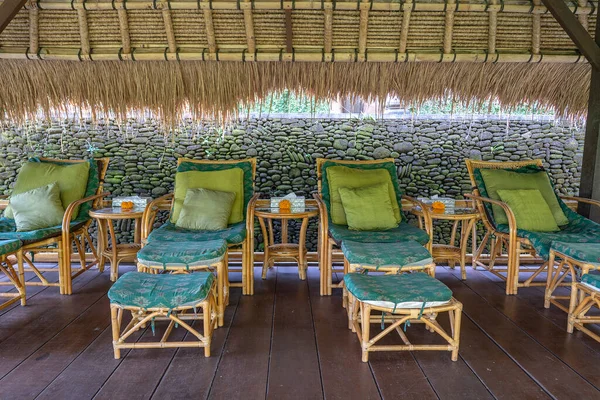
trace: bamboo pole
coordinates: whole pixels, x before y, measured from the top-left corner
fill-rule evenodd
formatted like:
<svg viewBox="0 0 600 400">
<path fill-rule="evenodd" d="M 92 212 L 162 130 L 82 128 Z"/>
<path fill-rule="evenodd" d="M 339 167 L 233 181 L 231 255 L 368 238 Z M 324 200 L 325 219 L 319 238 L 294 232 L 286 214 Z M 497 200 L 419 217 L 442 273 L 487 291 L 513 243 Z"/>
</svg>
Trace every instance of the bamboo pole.
<svg viewBox="0 0 600 400">
<path fill-rule="evenodd" d="M 580 22 L 585 29 L 589 31 L 589 14 L 578 14 L 578 18 Z M 578 6 L 582 8 L 590 7 L 589 6 L 589 4 L 587 0 L 578 0 Z"/>
<path fill-rule="evenodd" d="M 246 60 L 250 61 L 254 61 L 254 54 L 256 50 L 255 37 L 253 15 L 252 9 L 244 9 L 243 14 L 244 12 L 245 34 L 246 32 L 247 49 L 248 53 L 246 56 Z M 244 0 L 245 4 L 252 0 Z"/>
<path fill-rule="evenodd" d="M 492 57 L 485 52 L 444 53 L 440 52 L 420 52 L 374 51 L 369 53 L 368 62 L 443 62 L 456 63 L 467 62 L 474 63 L 490 61 L 501 63 L 586 63 L 585 59 L 574 53 L 554 54 L 540 54 L 533 56 L 528 53 L 498 53 Z M 108 49 L 93 49 L 89 59 L 96 61 L 116 61 L 122 59 L 133 59 L 137 61 L 171 60 L 204 61 L 214 60 L 227 61 L 243 61 L 248 59 L 246 49 L 214 52 L 210 49 L 194 48 L 180 48 L 178 52 L 165 55 L 164 48 L 132 48 L 133 57 L 127 58 L 116 48 Z M 334 59 L 331 53 L 309 50 L 300 52 L 284 53 L 258 49 L 256 53 L 255 61 L 280 61 L 280 59 L 293 59 L 297 62 L 320 62 L 324 59 L 339 62 L 356 62 L 356 54 L 353 50 L 336 50 Z M 39 55 L 41 60 L 80 60 L 79 48 L 49 47 L 39 48 Z M 27 59 L 27 48 L 21 47 L 1 47 L 0 52 L 0 59 Z"/>
<path fill-rule="evenodd" d="M 488 12 L 488 21 L 489 25 L 488 36 L 488 52 L 491 54 L 495 54 L 496 52 L 497 23 L 497 17 L 498 11 L 491 8 Z M 497 0 L 491 0 L 491 5 L 496 5 Z"/>
<path fill-rule="evenodd" d="M 77 8 L 77 12 L 79 28 L 81 49 L 80 55 L 81 59 L 85 59 L 89 60 L 89 58 L 91 47 L 90 49 L 89 33 L 87 17 L 87 10 L 84 8 Z"/>
<path fill-rule="evenodd" d="M 266 10 L 281 10 L 285 9 L 302 10 L 324 10 L 332 7 L 332 2 L 296 1 L 249 1 L 239 2 L 218 0 L 213 2 L 205 1 L 198 2 L 194 1 L 179 1 L 169 2 L 172 10 L 200 9 L 205 10 L 241 10 L 245 9 Z M 459 3 L 454 10 L 458 12 L 477 12 L 494 11 L 506 13 L 531 14 L 548 14 L 548 9 L 543 5 L 532 6 L 528 4 L 499 4 L 487 5 L 483 3 Z M 116 0 L 112 2 L 87 2 L 84 7 L 88 10 L 108 10 L 124 8 L 128 10 L 145 10 L 159 8 L 154 1 L 142 0 Z M 380 2 L 366 3 L 365 2 L 336 2 L 335 10 L 359 10 L 364 8 L 374 11 L 400 11 L 408 9 L 407 2 L 392 2 L 388 3 Z M 73 3 L 69 0 L 61 1 L 57 0 L 49 1 L 41 0 L 38 7 L 43 10 L 70 10 L 80 8 L 84 8 L 83 3 Z M 435 3 L 415 2 L 413 6 L 411 1 L 410 8 L 414 11 L 445 12 L 447 5 L 443 2 Z M 583 7 L 573 4 L 568 5 L 569 9 L 577 15 L 589 15 L 597 8 L 588 1 L 588 5 Z"/>
<path fill-rule="evenodd" d="M 414 4 L 412 0 L 408 0 L 404 3 L 403 16 L 400 37 L 399 49 L 398 49 L 400 53 L 406 53 L 406 52 L 410 22 L 411 15 Z"/>
<path fill-rule="evenodd" d="M 177 53 L 177 45 L 172 21 L 171 10 L 163 4 L 162 15 L 166 33 L 169 53 Z"/>
<path fill-rule="evenodd" d="M 333 11 L 331 7 L 331 0 L 329 0 L 325 3 L 327 6 L 324 11 L 324 53 L 327 55 L 324 57 L 324 61 L 331 61 L 332 46 L 333 40 Z"/>
<path fill-rule="evenodd" d="M 216 40 L 214 30 L 213 18 L 212 11 L 212 4 L 214 3 L 208 1 L 204 1 L 203 4 L 211 5 L 211 8 L 203 8 L 204 17 L 205 23 L 205 27 L 209 51 L 215 58 L 208 58 L 211 60 L 218 60 L 218 57 L 215 56 L 217 49 Z"/>
<path fill-rule="evenodd" d="M 540 54 L 541 29 L 541 14 L 533 14 L 532 19 L 532 54 Z M 533 0 L 533 4 L 538 7 L 541 3 L 541 0 Z"/>
<path fill-rule="evenodd" d="M 362 62 L 366 61 L 367 39 L 368 31 L 369 9 L 361 7 L 359 21 L 359 28 L 358 51 L 358 61 Z M 369 4 L 369 0 L 362 0 L 362 4 Z"/>
<path fill-rule="evenodd" d="M 447 8 L 445 14 L 445 23 L 444 40 L 443 45 L 444 53 L 448 53 L 452 52 L 452 44 L 454 21 L 454 16 L 456 5 L 456 0 L 448 0 L 446 4 L 447 4 Z"/>
<path fill-rule="evenodd" d="M 122 8 L 117 10 L 118 14 L 120 31 L 122 44 L 122 53 L 128 55 L 131 53 L 131 45 L 129 28 L 127 11 Z"/>
<path fill-rule="evenodd" d="M 38 55 L 37 54 L 39 47 L 39 10 L 36 3 L 31 2 L 29 10 L 29 48 L 30 46 L 29 53 Z"/>
</svg>

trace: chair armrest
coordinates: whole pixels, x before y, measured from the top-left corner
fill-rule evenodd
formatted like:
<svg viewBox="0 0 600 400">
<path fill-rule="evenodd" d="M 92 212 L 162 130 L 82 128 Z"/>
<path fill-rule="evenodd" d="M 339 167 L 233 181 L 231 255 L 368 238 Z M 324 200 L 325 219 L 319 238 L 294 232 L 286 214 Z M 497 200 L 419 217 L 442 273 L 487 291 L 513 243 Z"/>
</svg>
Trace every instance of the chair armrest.
<svg viewBox="0 0 600 400">
<path fill-rule="evenodd" d="M 593 199 L 584 198 L 575 196 L 560 196 L 561 200 L 574 201 L 580 203 L 588 204 L 600 208 L 600 201 Z"/>
<path fill-rule="evenodd" d="M 73 202 L 69 204 L 67 208 L 63 217 L 62 228 L 63 236 L 68 235 L 70 231 L 70 225 L 75 208 L 83 204 L 91 201 L 95 202 L 102 199 L 111 193 L 105 192 L 104 193 L 98 194 L 81 199 Z"/>
<path fill-rule="evenodd" d="M 8 205 L 8 201 L 9 197 L 8 195 L 0 195 L 0 211 L 4 210 Z"/>
<path fill-rule="evenodd" d="M 473 194 L 468 193 L 464 196 L 473 200 L 477 203 L 480 210 L 481 215 L 487 218 L 487 214 L 483 208 L 483 204 L 484 202 L 496 205 L 501 207 L 507 216 L 509 229 L 509 235 L 516 238 L 517 227 L 516 220 L 514 214 L 509 206 L 505 203 L 501 201 L 495 200 L 489 198 L 483 197 Z M 488 221 L 489 225 L 492 226 L 491 221 Z"/>
<path fill-rule="evenodd" d="M 420 201 L 413 197 L 406 195 L 402 195 L 402 199 L 407 201 L 413 204 L 413 206 L 418 206 L 421 210 L 424 219 L 425 231 L 429 234 L 430 238 L 430 243 L 433 243 L 433 220 L 431 216 L 431 212 L 428 206 L 424 203 Z M 418 216 L 412 209 L 406 211 Z"/>
<path fill-rule="evenodd" d="M 319 212 L 319 224 L 322 230 L 322 232 L 327 238 L 328 232 L 328 213 L 326 205 L 323 200 L 319 193 L 313 193 L 313 197 L 316 201 Z"/>
<path fill-rule="evenodd" d="M 169 193 L 158 198 L 150 202 L 146 207 L 142 216 L 141 225 L 141 238 L 143 243 L 146 240 L 153 228 L 153 225 L 157 215 L 158 211 L 163 210 L 168 210 L 171 206 L 174 195 L 173 193 Z"/>
</svg>

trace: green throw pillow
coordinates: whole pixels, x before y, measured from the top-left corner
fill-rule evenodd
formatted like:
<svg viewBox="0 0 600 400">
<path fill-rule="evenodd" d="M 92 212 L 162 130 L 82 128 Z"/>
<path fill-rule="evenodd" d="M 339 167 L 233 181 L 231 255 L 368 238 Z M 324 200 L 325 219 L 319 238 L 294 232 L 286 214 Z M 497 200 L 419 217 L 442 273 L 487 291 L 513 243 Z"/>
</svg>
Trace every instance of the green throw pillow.
<svg viewBox="0 0 600 400">
<path fill-rule="evenodd" d="M 480 169 L 481 174 L 489 197 L 495 200 L 501 200 L 497 190 L 517 190 L 538 189 L 549 207 L 557 225 L 560 226 L 570 223 L 568 219 L 562 210 L 549 178 L 547 173 L 543 171 L 532 173 L 526 173 L 503 170 L 487 169 Z M 502 209 L 496 205 L 492 205 L 495 223 L 498 224 L 507 224 L 508 222 L 506 215 Z"/>
<path fill-rule="evenodd" d="M 60 197 L 64 210 L 73 202 L 81 199 L 85 196 L 89 175 L 90 165 L 88 161 L 67 165 L 59 165 L 49 162 L 26 162 L 21 168 L 10 197 L 18 194 L 53 183 L 57 183 L 60 193 Z M 6 208 L 4 215 L 7 218 L 14 218 L 11 205 Z M 79 207 L 75 207 L 72 219 L 77 218 Z"/>
<path fill-rule="evenodd" d="M 212 171 L 195 171 L 177 172 L 175 178 L 174 200 L 171 215 L 171 223 L 177 223 L 185 199 L 187 195 L 188 189 L 204 188 L 209 190 L 235 193 L 235 199 L 229 220 L 229 224 L 233 224 L 245 220 L 244 209 L 244 171 L 240 168 L 231 168 L 231 169 Z"/>
<path fill-rule="evenodd" d="M 497 192 L 501 200 L 507 204 L 514 213 L 518 229 L 530 231 L 549 232 L 560 231 L 550 208 L 539 190 L 535 189 L 527 189 L 525 190 L 498 190 Z"/>
<path fill-rule="evenodd" d="M 353 230 L 364 231 L 385 230 L 397 227 L 399 223 L 396 218 L 389 194 L 388 183 L 382 183 L 380 184 L 366 187 L 354 188 L 341 188 L 338 190 L 343 206 L 349 229 Z"/>
<path fill-rule="evenodd" d="M 236 193 L 230 192 L 215 191 L 202 188 L 188 189 L 180 212 L 175 226 L 186 229 L 215 231 L 218 230 L 226 229 L 230 218 L 236 197 Z"/>
<path fill-rule="evenodd" d="M 14 195 L 10 197 L 10 204 L 13 211 L 16 227 L 18 232 L 31 231 L 61 225 L 65 211 L 62 204 L 60 196 L 60 191 L 56 182 L 51 184 Z"/>
<path fill-rule="evenodd" d="M 371 186 L 384 183 L 388 186 L 387 197 L 390 202 L 393 212 L 394 217 L 393 221 L 397 224 L 401 221 L 401 215 L 390 173 L 384 168 L 367 170 L 363 169 L 351 168 L 343 166 L 337 166 L 333 167 L 328 167 L 326 171 L 330 195 L 330 216 L 332 223 L 340 225 L 349 225 L 346 216 L 345 207 L 342 203 L 339 188 L 358 188 Z"/>
</svg>

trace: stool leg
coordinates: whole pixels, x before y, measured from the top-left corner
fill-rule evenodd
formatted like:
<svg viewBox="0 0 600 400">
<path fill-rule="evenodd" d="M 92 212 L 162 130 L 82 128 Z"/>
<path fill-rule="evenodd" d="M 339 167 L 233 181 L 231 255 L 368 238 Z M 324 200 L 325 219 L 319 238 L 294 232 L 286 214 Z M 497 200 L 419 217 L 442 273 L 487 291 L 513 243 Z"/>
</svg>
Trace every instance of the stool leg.
<svg viewBox="0 0 600 400">
<path fill-rule="evenodd" d="M 18 281 L 20 285 L 19 293 L 20 291 L 21 293 L 21 306 L 25 306 L 26 304 L 26 289 L 24 273 L 23 255 L 22 251 L 19 250 L 17 253 L 17 259 L 18 277 Z"/>
<path fill-rule="evenodd" d="M 111 316 L 112 334 L 113 340 L 114 356 L 115 360 L 120 358 L 120 349 L 116 346 L 120 336 L 120 322 L 118 319 L 118 308 L 114 306 L 111 306 Z"/>
<path fill-rule="evenodd" d="M 364 303 L 360 303 L 361 311 L 361 317 L 362 339 L 361 343 L 362 351 L 362 362 L 368 362 L 368 350 L 369 346 L 370 326 L 370 306 Z"/>
<path fill-rule="evenodd" d="M 211 301 L 210 297 L 212 297 L 212 293 L 209 293 L 208 297 L 203 306 L 203 333 L 205 340 L 205 344 L 204 351 L 205 357 L 210 357 L 211 349 L 210 350 L 212 335 L 212 324 L 211 317 L 212 313 L 211 306 Z"/>
<path fill-rule="evenodd" d="M 222 261 L 217 264 L 217 304 L 218 326 L 220 327 L 224 325 L 224 301 L 225 279 L 225 274 L 223 266 L 224 266 Z"/>
<path fill-rule="evenodd" d="M 452 361 L 458 361 L 458 356 L 460 340 L 461 321 L 462 313 L 462 305 L 456 309 L 454 313 L 453 334 L 453 338 L 454 344 L 451 357 Z"/>
</svg>

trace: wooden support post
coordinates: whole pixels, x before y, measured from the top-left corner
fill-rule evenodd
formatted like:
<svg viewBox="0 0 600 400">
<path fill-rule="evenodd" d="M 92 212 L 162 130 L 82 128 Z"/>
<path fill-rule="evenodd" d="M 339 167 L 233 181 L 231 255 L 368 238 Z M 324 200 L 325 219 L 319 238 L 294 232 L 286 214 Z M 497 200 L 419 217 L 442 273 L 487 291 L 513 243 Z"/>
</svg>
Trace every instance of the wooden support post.
<svg viewBox="0 0 600 400">
<path fill-rule="evenodd" d="M 0 6 L 0 34 L 2 32 L 14 17 L 23 7 L 26 4 L 27 0 L 5 0 Z"/>
<path fill-rule="evenodd" d="M 600 131 L 600 68 L 596 68 L 592 67 L 587 119 L 582 166 L 582 170 L 579 195 L 585 198 L 600 199 L 600 143 L 599 139 Z M 591 210 L 589 205 L 580 204 L 578 212 L 600 223 L 600 214 L 597 209 Z M 595 36 L 595 42 L 600 49 L 600 21 L 597 20 Z"/>
</svg>

